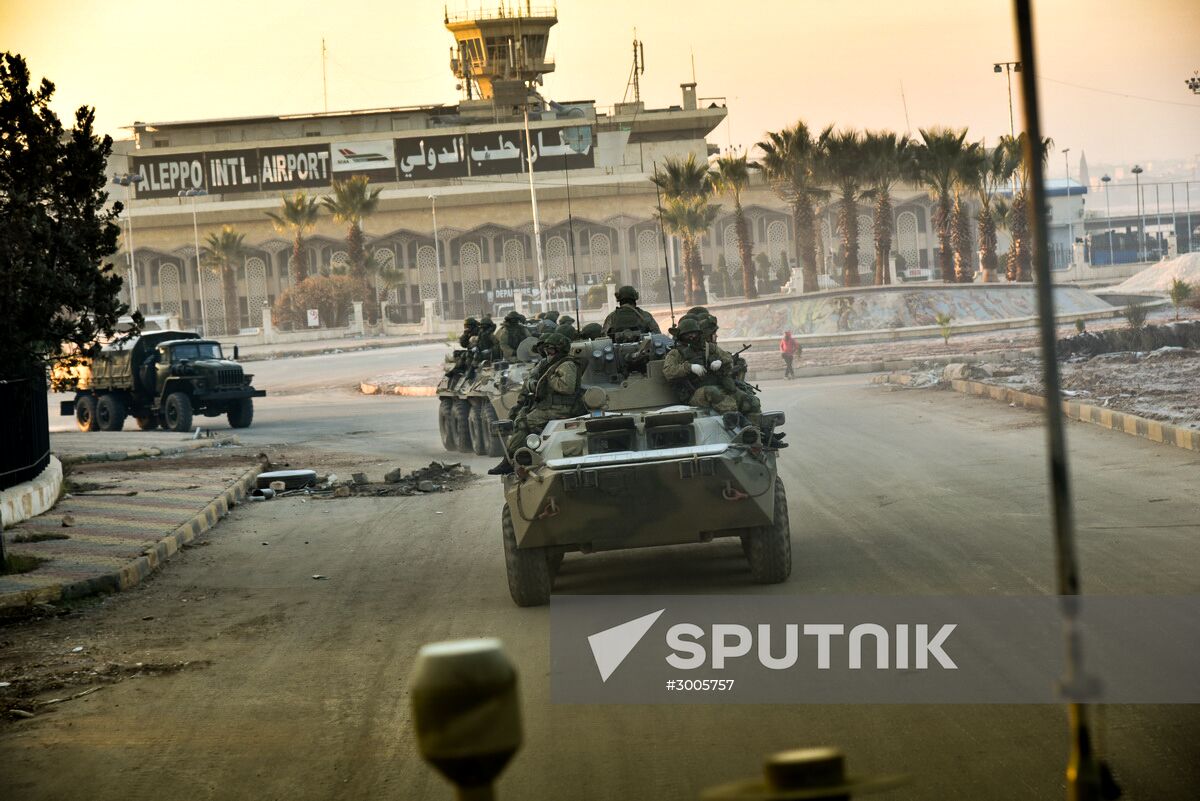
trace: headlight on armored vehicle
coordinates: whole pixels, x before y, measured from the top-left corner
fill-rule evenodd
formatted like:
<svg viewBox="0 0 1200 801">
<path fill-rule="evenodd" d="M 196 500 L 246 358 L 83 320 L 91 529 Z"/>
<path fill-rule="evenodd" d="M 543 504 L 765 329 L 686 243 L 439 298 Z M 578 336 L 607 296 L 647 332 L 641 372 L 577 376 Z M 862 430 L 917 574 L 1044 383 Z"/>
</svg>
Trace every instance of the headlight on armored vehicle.
<svg viewBox="0 0 1200 801">
<path fill-rule="evenodd" d="M 542 441 L 540 435 L 534 434 L 529 434 L 525 441 L 525 446 L 531 450 L 537 450 L 540 448 Z"/>
</svg>

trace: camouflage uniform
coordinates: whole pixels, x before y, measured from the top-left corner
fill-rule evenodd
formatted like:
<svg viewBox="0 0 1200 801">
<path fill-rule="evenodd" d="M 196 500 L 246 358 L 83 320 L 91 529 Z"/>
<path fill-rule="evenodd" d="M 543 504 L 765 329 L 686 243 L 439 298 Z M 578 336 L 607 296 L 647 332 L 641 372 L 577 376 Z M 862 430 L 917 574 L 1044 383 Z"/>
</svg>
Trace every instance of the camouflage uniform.
<svg viewBox="0 0 1200 801">
<path fill-rule="evenodd" d="M 505 361 L 514 361 L 516 357 L 516 352 L 521 342 L 530 335 L 523 324 L 523 317 L 517 312 L 513 311 L 508 313 L 500 327 L 497 338 L 500 351 Z"/>
<path fill-rule="evenodd" d="M 479 365 L 490 362 L 498 356 L 500 352 L 497 340 L 494 334 L 496 327 L 494 322 L 489 317 L 484 319 L 480 325 L 480 332 L 475 341 L 474 364 Z"/>
<path fill-rule="evenodd" d="M 663 375 L 672 385 L 681 401 L 690 405 L 714 410 L 720 413 L 738 411 L 748 414 L 759 412 L 758 399 L 738 388 L 732 376 L 733 357 L 713 343 L 705 341 L 700 326 L 694 318 L 685 317 L 678 326 L 679 345 L 667 354 L 663 366 Z"/>
<path fill-rule="evenodd" d="M 464 320 L 464 327 L 457 341 L 462 352 L 456 355 L 454 367 L 447 374 L 451 388 L 460 377 L 469 374 L 472 359 L 470 350 L 473 346 L 473 341 L 479 333 L 480 327 L 479 321 L 473 317 L 469 317 Z"/>
<path fill-rule="evenodd" d="M 507 448 L 510 453 L 523 446 L 527 436 L 532 433 L 540 433 L 549 421 L 572 416 L 579 412 L 581 404 L 579 392 L 581 375 L 579 367 L 569 356 L 570 341 L 557 333 L 546 336 L 546 346 L 556 351 L 553 357 L 547 360 L 543 369 L 537 370 L 529 392 L 530 404 L 522 409 L 515 418 L 513 432 L 508 441 Z"/>
<path fill-rule="evenodd" d="M 636 290 L 631 286 L 623 286 L 614 293 L 619 307 L 607 316 L 602 326 L 605 335 L 611 337 L 622 332 L 632 331 L 640 334 L 647 333 L 660 333 L 660 329 L 653 316 L 636 305 L 639 296 Z"/>
</svg>

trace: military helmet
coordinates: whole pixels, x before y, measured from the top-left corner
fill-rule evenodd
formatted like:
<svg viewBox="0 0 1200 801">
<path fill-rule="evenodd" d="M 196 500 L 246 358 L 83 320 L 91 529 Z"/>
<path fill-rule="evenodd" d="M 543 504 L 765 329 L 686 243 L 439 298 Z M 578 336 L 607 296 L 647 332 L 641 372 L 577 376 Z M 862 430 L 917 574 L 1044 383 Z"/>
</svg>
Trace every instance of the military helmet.
<svg viewBox="0 0 1200 801">
<path fill-rule="evenodd" d="M 615 298 L 619 303 L 624 302 L 637 302 L 640 296 L 636 289 L 632 286 L 626 285 L 617 289 L 615 293 Z"/>
<path fill-rule="evenodd" d="M 475 327 L 479 325 L 479 321 L 474 317 L 468 317 L 464 319 L 464 328 L 468 328 Z"/>
<path fill-rule="evenodd" d="M 708 315 L 709 313 L 706 307 L 702 306 L 695 306 L 687 311 L 686 315 L 691 316 Z"/>
<path fill-rule="evenodd" d="M 572 316 L 568 315 L 563 315 L 557 318 L 557 322 L 560 326 L 565 324 L 568 325 L 574 325 L 575 320 Z"/>
<path fill-rule="evenodd" d="M 705 331 L 716 331 L 719 327 L 717 319 L 714 315 L 710 314 L 697 318 L 697 321 L 700 328 Z"/>
<path fill-rule="evenodd" d="M 497 327 L 491 317 L 485 317 L 481 323 L 481 327 L 486 329 L 493 330 Z"/>
<path fill-rule="evenodd" d="M 544 311 L 543 319 L 557 322 L 560 313 L 556 310 L 550 310 L 545 312 Z"/>
<path fill-rule="evenodd" d="M 546 348 L 553 348 L 561 353 L 565 353 L 570 350 L 571 342 L 569 338 L 557 332 L 544 335 L 543 339 Z"/>
<path fill-rule="evenodd" d="M 505 316 L 504 321 L 508 323 L 521 323 L 524 319 L 522 315 L 514 310 L 509 312 Z"/>
<path fill-rule="evenodd" d="M 689 317 L 685 316 L 679 323 L 677 327 L 677 336 L 681 338 L 687 335 L 702 333 L 701 326 L 694 317 Z"/>
<path fill-rule="evenodd" d="M 570 323 L 558 325 L 554 333 L 563 335 L 569 340 L 573 340 L 577 338 L 579 332 Z"/>
<path fill-rule="evenodd" d="M 593 339 L 600 338 L 603 334 L 603 326 L 599 323 L 593 322 L 584 325 L 580 332 L 581 336 L 585 339 Z"/>
</svg>

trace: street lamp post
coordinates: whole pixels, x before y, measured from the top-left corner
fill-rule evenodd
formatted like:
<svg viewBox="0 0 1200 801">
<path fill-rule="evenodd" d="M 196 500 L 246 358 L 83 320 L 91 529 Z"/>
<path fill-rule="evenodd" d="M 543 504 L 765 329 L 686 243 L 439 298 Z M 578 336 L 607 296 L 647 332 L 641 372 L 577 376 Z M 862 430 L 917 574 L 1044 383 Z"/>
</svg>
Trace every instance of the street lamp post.
<svg viewBox="0 0 1200 801">
<path fill-rule="evenodd" d="M 198 228 L 196 202 L 195 197 L 208 195 L 205 189 L 190 189 L 177 192 L 179 197 L 190 197 L 192 210 L 195 252 L 197 264 L 197 279 L 201 310 L 201 332 L 203 336 L 208 337 L 208 326 L 204 282 L 202 277 L 201 254 L 198 242 Z"/>
<path fill-rule="evenodd" d="M 1104 174 L 1101 179 L 1104 184 L 1105 190 L 1106 210 L 1108 233 L 1108 239 L 1110 255 L 1110 266 L 1115 263 L 1113 249 L 1111 214 L 1111 209 L 1108 185 L 1112 179 L 1108 174 Z"/>
<path fill-rule="evenodd" d="M 134 312 L 138 310 L 136 262 L 134 252 L 132 216 L 131 206 L 133 197 L 133 189 L 143 180 L 141 175 L 136 173 L 118 173 L 112 177 L 112 183 L 125 187 L 127 200 L 125 208 L 128 231 L 127 247 L 129 262 L 130 290 L 130 304 Z"/>
<path fill-rule="evenodd" d="M 1074 260 L 1074 246 L 1072 210 L 1070 206 L 1070 199 L 1071 195 L 1069 162 L 1068 155 L 1071 148 L 1064 148 L 1063 151 L 1066 174 L 1067 219 L 1068 223 L 1068 264 L 1073 266 Z"/>
<path fill-rule="evenodd" d="M 1015 137 L 1015 129 L 1013 111 L 1011 80 L 1011 73 L 1021 71 L 1021 62 L 1000 62 L 994 64 L 994 72 L 999 73 L 1003 71 L 1006 75 L 1008 88 L 1008 95 L 1010 126 L 1010 136 Z"/>
<path fill-rule="evenodd" d="M 1144 170 L 1138 165 L 1134 165 L 1131 171 L 1135 176 L 1135 180 L 1137 211 L 1139 220 L 1139 261 L 1145 261 L 1145 243 L 1144 220 L 1142 213 L 1142 207 L 1140 187 L 1140 175 Z"/>
<path fill-rule="evenodd" d="M 448 310 L 445 306 L 442 288 L 442 272 L 440 256 L 440 242 L 436 214 L 436 197 L 431 194 L 427 197 L 431 202 L 431 207 L 434 233 L 435 247 L 435 264 L 437 296 L 438 297 L 439 313 L 444 321 L 448 315 Z"/>
</svg>

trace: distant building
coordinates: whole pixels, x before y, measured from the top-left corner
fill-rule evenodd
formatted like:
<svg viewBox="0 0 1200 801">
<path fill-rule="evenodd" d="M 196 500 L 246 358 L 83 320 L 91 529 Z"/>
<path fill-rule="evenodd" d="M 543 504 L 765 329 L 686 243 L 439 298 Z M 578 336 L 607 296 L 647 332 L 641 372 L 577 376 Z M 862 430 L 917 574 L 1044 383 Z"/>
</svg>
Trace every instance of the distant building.
<svg viewBox="0 0 1200 801">
<path fill-rule="evenodd" d="M 197 267 L 196 241 L 228 224 L 244 235 L 250 251 L 238 271 L 241 327 L 258 327 L 263 310 L 290 286 L 291 239 L 273 229 L 265 213 L 279 209 L 281 193 L 327 194 L 334 179 L 365 174 L 381 192 L 379 208 L 363 224 L 374 265 L 397 269 L 402 278 L 391 287 L 376 279 L 375 290 L 393 323 L 421 322 L 428 301 L 443 299 L 451 318 L 505 310 L 516 290 L 532 295 L 543 283 L 565 297 L 589 285 L 611 281 L 639 285 L 646 305 L 666 302 L 664 271 L 678 274 L 679 244 L 669 240 L 666 254 L 654 213 L 657 201 L 650 175 L 665 158 L 692 155 L 703 161 L 719 149 L 706 139 L 727 115 L 723 98 L 698 98 L 695 83 L 684 83 L 679 105 L 649 109 L 640 101 L 599 107 L 594 100 L 553 102 L 532 91 L 555 66 L 545 49 L 556 16 L 505 12 L 445 18 L 456 43 L 450 65 L 465 95 L 460 103 L 318 113 L 132 124 L 133 140 L 118 143 L 109 170 L 141 177 L 131 207 L 139 305 L 144 313 L 176 315 L 186 327 L 201 326 L 202 295 L 210 334 L 225 334 L 220 278 Z M 926 192 L 914 187 L 896 192 L 894 250 L 901 279 L 936 280 L 936 244 Z M 780 283 L 798 263 L 790 210 L 758 176 L 743 199 L 757 253 L 766 253 Z M 337 271 L 346 266 L 345 230 L 326 214 L 305 241 L 304 266 L 307 273 Z M 706 269 L 715 270 L 723 255 L 731 284 L 741 285 L 731 205 L 726 202 L 700 249 Z M 874 247 L 871 209 L 860 208 L 860 272 L 873 273 Z M 831 270 L 826 256 L 838 247 L 833 208 L 819 217 L 821 271 Z M 528 170 L 532 169 L 536 189 L 544 276 L 538 274 Z M 126 201 L 124 188 L 113 186 L 112 199 Z M 435 245 L 431 195 L 435 199 L 438 241 Z"/>
</svg>

